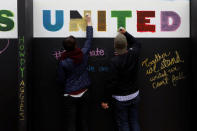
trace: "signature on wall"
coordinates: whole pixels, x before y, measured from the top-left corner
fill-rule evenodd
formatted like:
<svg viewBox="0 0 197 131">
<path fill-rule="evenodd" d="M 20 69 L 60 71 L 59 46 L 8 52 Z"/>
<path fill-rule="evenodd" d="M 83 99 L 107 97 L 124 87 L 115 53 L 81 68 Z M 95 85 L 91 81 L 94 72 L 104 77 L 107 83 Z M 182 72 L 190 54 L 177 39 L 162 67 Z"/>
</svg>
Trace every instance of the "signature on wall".
<svg viewBox="0 0 197 131">
<path fill-rule="evenodd" d="M 3 39 L 1 40 L 0 41 L 0 56 L 2 54 L 8 49 L 10 42 L 8 39 Z"/>
</svg>

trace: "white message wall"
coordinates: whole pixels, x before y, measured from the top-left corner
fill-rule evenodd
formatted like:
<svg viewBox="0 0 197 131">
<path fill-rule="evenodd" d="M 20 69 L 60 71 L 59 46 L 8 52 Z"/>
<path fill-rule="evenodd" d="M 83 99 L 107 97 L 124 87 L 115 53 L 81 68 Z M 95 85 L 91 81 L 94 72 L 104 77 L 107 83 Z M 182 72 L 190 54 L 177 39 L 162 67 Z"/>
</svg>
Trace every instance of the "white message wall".
<svg viewBox="0 0 197 131">
<path fill-rule="evenodd" d="M 164 0 L 150 1 L 146 0 L 137 2 L 133 0 L 98 0 L 96 1 L 90 0 L 34 0 L 34 37 L 64 37 L 69 35 L 73 35 L 77 37 L 85 37 L 85 31 L 81 30 L 77 31 L 69 31 L 69 24 L 71 20 L 70 17 L 70 11 L 73 10 L 78 11 L 81 16 L 84 16 L 84 10 L 90 10 L 92 18 L 94 31 L 94 37 L 103 38 L 109 38 L 114 37 L 117 33 L 117 18 L 112 16 L 112 11 L 131 11 L 132 16 L 126 18 L 126 27 L 127 31 L 131 32 L 135 37 L 144 37 L 148 38 L 153 37 L 164 38 L 168 37 L 177 38 L 186 38 L 190 37 L 190 6 L 189 1 L 162 1 Z M 180 18 L 180 24 L 176 30 L 170 31 L 162 31 L 161 26 L 162 21 L 161 12 L 164 11 L 168 11 L 175 12 Z M 155 25 L 155 32 L 146 31 L 142 32 L 138 32 L 137 26 L 138 20 L 137 11 L 155 11 L 155 17 L 145 17 L 151 22 L 144 25 Z M 51 25 L 55 25 L 57 20 L 56 11 L 60 11 L 63 12 L 63 24 L 61 28 L 57 30 L 53 31 L 47 29 L 44 25 L 44 20 L 43 11 L 50 11 L 51 17 Z M 106 11 L 106 31 L 98 31 L 98 11 Z M 169 17 L 168 25 L 173 24 L 174 20 Z"/>
</svg>

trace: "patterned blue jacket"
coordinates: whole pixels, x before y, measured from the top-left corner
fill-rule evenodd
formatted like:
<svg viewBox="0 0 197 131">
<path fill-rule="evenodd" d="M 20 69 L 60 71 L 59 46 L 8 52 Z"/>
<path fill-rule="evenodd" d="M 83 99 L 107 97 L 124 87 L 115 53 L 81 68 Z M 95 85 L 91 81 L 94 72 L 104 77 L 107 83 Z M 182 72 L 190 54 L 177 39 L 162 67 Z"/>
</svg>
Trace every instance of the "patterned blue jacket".
<svg viewBox="0 0 197 131">
<path fill-rule="evenodd" d="M 88 87 L 90 84 L 90 80 L 88 74 L 87 68 L 88 60 L 88 54 L 91 47 L 92 40 L 93 36 L 93 30 L 92 26 L 87 26 L 86 36 L 87 38 L 83 47 L 81 50 L 83 54 L 83 60 L 81 64 L 80 65 L 76 65 L 74 64 L 72 59 L 68 58 L 65 59 L 59 62 L 57 73 L 58 77 L 57 79 L 59 84 L 64 86 L 64 93 L 68 94 L 72 92 L 77 92 L 75 91 L 81 90 Z"/>
</svg>

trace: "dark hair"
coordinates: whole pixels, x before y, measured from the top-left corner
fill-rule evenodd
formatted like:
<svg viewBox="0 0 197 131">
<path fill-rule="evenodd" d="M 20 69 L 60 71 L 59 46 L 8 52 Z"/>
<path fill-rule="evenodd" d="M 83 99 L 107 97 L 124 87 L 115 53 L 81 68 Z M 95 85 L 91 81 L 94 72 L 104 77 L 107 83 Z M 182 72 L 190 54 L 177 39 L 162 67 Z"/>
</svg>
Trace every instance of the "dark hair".
<svg viewBox="0 0 197 131">
<path fill-rule="evenodd" d="M 65 38 L 62 43 L 62 44 L 64 48 L 67 52 L 72 51 L 75 49 L 77 43 L 76 42 L 76 38 L 74 36 L 70 36 L 66 38 Z"/>
</svg>

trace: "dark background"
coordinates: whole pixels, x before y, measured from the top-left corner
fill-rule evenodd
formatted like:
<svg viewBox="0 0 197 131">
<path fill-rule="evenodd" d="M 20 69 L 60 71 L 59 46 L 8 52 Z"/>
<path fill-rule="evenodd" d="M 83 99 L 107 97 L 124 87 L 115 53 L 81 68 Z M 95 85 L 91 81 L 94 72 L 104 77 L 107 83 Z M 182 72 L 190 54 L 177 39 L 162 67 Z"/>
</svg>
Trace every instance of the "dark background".
<svg viewBox="0 0 197 131">
<path fill-rule="evenodd" d="M 142 49 L 141 60 L 144 58 L 153 56 L 154 52 L 160 52 L 177 50 L 181 52 L 181 56 L 184 58 L 185 62 L 182 69 L 187 75 L 187 79 L 179 82 L 177 87 L 169 88 L 160 88 L 156 91 L 152 89 L 144 75 L 142 68 L 139 72 L 139 85 L 141 89 L 140 118 L 140 124 L 143 131 L 190 131 L 190 125 L 194 126 L 194 121 L 190 123 L 190 117 L 196 115 L 193 105 L 195 105 L 196 91 L 196 82 L 195 84 L 196 76 L 196 63 L 195 63 L 197 36 L 197 30 L 196 28 L 197 18 L 196 14 L 197 0 L 191 0 L 191 39 L 138 39 L 142 44 Z M 55 86 L 55 76 L 56 62 L 51 53 L 55 50 L 61 48 L 61 39 L 35 39 L 31 45 L 32 40 L 28 39 L 27 47 L 28 57 L 28 67 L 27 65 L 28 74 L 27 78 L 28 84 L 28 97 L 26 97 L 26 101 L 28 101 L 28 121 L 27 126 L 30 131 L 61 130 L 62 120 L 62 108 L 61 104 L 60 89 Z M 18 76 L 17 72 L 18 68 L 17 53 L 18 53 L 17 40 L 11 40 L 11 43 L 8 49 L 4 53 L 0 55 L 0 106 L 1 104 L 0 113 L 0 131 L 18 131 L 17 111 L 18 109 L 17 102 Z M 94 131 L 108 131 L 112 130 L 112 121 L 110 111 L 105 111 L 100 108 L 100 99 L 102 98 L 103 88 L 101 81 L 107 77 L 107 73 L 89 73 L 95 86 L 90 89 L 91 99 L 90 103 L 91 111 L 90 113 L 91 127 Z M 97 63 L 90 59 L 90 64 L 98 66 L 101 61 L 101 65 L 107 65 L 106 62 L 112 54 L 112 39 L 94 39 L 94 47 L 105 47 L 109 55 L 106 59 L 99 59 Z M 26 13 L 26 28 L 25 28 L 28 38 L 32 38 L 32 16 L 32 7 L 31 0 L 25 2 L 20 0 L 20 5 L 24 4 L 29 13 Z M 19 28 L 23 30 L 24 26 L 22 21 Z M 24 15 L 21 15 L 19 20 L 24 20 Z M 79 42 L 83 42 L 85 39 L 78 39 Z M 27 28 L 29 23 L 30 30 Z M 18 10 L 24 11 L 22 8 Z M 192 108 L 193 114 L 190 111 Z"/>
<path fill-rule="evenodd" d="M 17 129 L 17 100 L 16 102 L 17 96 L 17 87 L 18 83 L 17 74 L 17 70 L 18 70 L 17 66 L 18 61 L 17 60 L 17 52 L 18 54 L 17 47 L 17 40 L 15 39 L 11 39 L 10 42 L 9 46 L 6 51 L 1 54 L 0 55 L 0 106 L 1 104 L 0 113 L 0 130 L 3 131 L 13 131 Z M 5 46 L 8 40 L 2 39 L 0 41 L 0 50 L 2 50 Z"/>
<path fill-rule="evenodd" d="M 193 76 L 192 78 L 193 82 L 192 82 L 193 84 L 191 92 L 192 98 L 192 111 L 191 115 L 192 113 L 192 118 L 195 119 L 196 117 L 196 98 L 197 100 L 196 95 L 197 91 L 196 90 L 197 84 L 196 82 L 197 78 L 196 73 L 197 75 L 197 68 L 196 70 L 197 64 L 196 60 L 197 52 L 197 44 L 196 46 L 197 42 L 197 15 L 195 14 L 197 11 L 196 6 L 197 8 L 197 1 L 195 0 L 191 0 L 191 32 L 192 48 L 192 76 Z M 195 121 L 191 121 L 193 122 L 191 123 L 193 128 L 195 128 Z"/>
<path fill-rule="evenodd" d="M 144 70 L 140 67 L 138 82 L 141 92 L 140 115 L 140 124 L 143 131 L 188 131 L 190 127 L 190 89 L 192 88 L 191 81 L 191 46 L 190 39 L 174 39 L 170 38 L 166 39 L 152 39 L 137 39 L 142 45 L 141 61 L 147 57 L 154 57 L 155 53 L 172 51 L 176 50 L 180 52 L 181 58 L 185 60 L 185 63 L 181 66 L 181 70 L 186 75 L 186 79 L 179 81 L 177 87 L 161 87 L 156 90 L 153 89 L 145 76 Z M 55 82 L 56 78 L 56 69 L 57 63 L 52 54 L 56 50 L 60 49 L 62 39 L 34 39 L 33 46 L 33 93 L 33 107 L 34 111 L 33 118 L 33 131 L 49 130 L 51 129 L 60 130 L 63 123 L 62 118 L 63 112 L 61 102 L 61 89 L 57 87 Z M 113 123 L 110 110 L 105 112 L 100 106 L 101 100 L 103 96 L 104 82 L 103 82 L 107 76 L 107 72 L 90 72 L 93 85 L 89 90 L 91 99 L 90 102 L 90 129 L 96 131 L 111 131 L 113 128 Z M 105 57 L 90 57 L 89 64 L 96 67 L 103 66 L 107 66 L 109 58 L 113 55 L 113 39 L 94 39 L 92 49 L 99 48 L 104 48 L 105 52 Z M 78 39 L 78 43 L 83 43 L 85 39 Z"/>
</svg>

